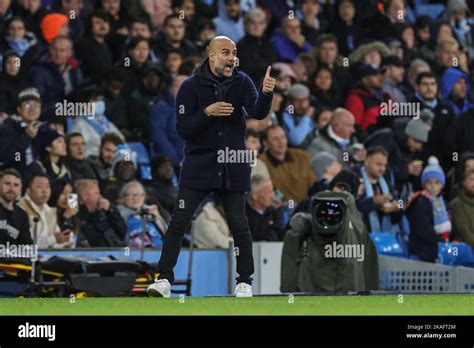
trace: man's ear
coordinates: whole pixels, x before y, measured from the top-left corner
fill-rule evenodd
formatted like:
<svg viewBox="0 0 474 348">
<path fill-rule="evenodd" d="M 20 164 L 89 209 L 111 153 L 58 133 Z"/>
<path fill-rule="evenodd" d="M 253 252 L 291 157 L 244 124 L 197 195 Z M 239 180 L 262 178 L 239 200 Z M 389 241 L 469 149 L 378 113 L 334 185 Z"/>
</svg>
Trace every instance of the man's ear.
<svg viewBox="0 0 474 348">
<path fill-rule="evenodd" d="M 19 106 L 17 106 L 17 110 L 16 108 L 18 115 L 22 114 L 19 112 L 21 111 L 21 107 Z"/>
<path fill-rule="evenodd" d="M 216 54 L 214 50 L 210 50 L 209 53 L 209 61 L 214 61 L 215 57 Z"/>
<path fill-rule="evenodd" d="M 252 200 L 255 200 L 253 201 L 257 200 L 258 196 L 257 195 L 253 190 L 251 193 L 251 196 Z"/>
</svg>

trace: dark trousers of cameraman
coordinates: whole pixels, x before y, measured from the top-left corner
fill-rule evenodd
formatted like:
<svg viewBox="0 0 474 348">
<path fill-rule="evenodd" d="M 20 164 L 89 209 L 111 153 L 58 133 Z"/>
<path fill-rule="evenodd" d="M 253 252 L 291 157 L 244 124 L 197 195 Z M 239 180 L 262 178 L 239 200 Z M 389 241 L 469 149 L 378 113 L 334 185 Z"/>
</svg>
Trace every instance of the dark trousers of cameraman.
<svg viewBox="0 0 474 348">
<path fill-rule="evenodd" d="M 245 202 L 245 192 L 240 192 L 203 190 L 199 190 L 181 187 L 179 191 L 169 226 L 165 235 L 159 265 L 159 279 L 166 279 L 172 284 L 174 281 L 174 274 L 173 270 L 177 262 L 182 243 L 182 239 L 192 220 L 194 214 L 196 210 L 205 197 L 212 191 L 219 198 L 223 205 L 230 231 L 233 235 L 238 277 L 236 279 L 238 283 L 246 283 L 251 285 L 252 281 L 251 275 L 254 273 L 254 265 L 252 251 L 252 240 L 246 215 Z"/>
</svg>

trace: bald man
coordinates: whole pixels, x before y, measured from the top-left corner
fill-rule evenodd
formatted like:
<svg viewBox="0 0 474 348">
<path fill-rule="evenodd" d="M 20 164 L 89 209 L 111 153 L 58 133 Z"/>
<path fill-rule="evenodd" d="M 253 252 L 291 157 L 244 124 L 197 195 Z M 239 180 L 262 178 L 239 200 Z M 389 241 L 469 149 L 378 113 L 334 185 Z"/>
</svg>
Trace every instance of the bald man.
<svg viewBox="0 0 474 348">
<path fill-rule="evenodd" d="M 355 131 L 355 117 L 349 110 L 342 108 L 337 108 L 334 112 L 330 122 L 328 125 L 319 131 L 319 136 L 314 139 L 307 149 L 311 158 L 318 153 L 324 151 L 333 154 L 338 160 L 344 169 L 349 169 L 351 165 L 357 162 L 361 162 L 365 160 L 366 152 L 362 144 L 361 145 L 354 135 Z"/>
<path fill-rule="evenodd" d="M 270 111 L 276 80 L 270 76 L 271 67 L 267 68 L 261 87 L 258 91 L 250 78 L 244 73 L 236 69 L 237 51 L 235 43 L 225 36 L 218 36 L 211 40 L 208 49 L 208 56 L 196 69 L 193 75 L 186 79 L 178 90 L 175 107 L 177 121 L 176 128 L 179 135 L 185 142 L 184 158 L 180 175 L 178 196 L 170 223 L 165 235 L 159 266 L 158 280 L 148 287 L 148 295 L 158 297 L 170 297 L 171 287 L 174 280 L 173 269 L 177 263 L 183 235 L 189 227 L 196 209 L 207 195 L 212 192 L 218 197 L 223 204 L 228 225 L 233 235 L 237 265 L 237 273 L 235 293 L 236 297 L 252 297 L 252 275 L 254 271 L 252 251 L 252 241 L 245 210 L 245 193 L 250 191 L 250 165 L 253 161 L 253 152 L 246 154 L 245 137 L 246 130 L 245 119 L 247 115 L 260 120 L 264 119 Z"/>
</svg>

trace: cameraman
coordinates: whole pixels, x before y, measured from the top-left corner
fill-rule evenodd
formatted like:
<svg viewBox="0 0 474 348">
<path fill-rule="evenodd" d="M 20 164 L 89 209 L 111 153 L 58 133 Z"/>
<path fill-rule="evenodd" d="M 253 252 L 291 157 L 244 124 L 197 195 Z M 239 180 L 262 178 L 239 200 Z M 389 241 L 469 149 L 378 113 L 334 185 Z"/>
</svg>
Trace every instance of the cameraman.
<svg viewBox="0 0 474 348">
<path fill-rule="evenodd" d="M 290 224 L 291 228 L 285 236 L 282 254 L 281 273 L 281 292 L 341 292 L 374 290 L 378 288 L 378 262 L 375 248 L 368 234 L 356 205 L 354 196 L 358 192 L 360 185 L 358 177 L 352 172 L 343 170 L 331 181 L 331 191 L 318 192 L 311 200 L 311 213 L 301 212 L 292 217 Z"/>
</svg>

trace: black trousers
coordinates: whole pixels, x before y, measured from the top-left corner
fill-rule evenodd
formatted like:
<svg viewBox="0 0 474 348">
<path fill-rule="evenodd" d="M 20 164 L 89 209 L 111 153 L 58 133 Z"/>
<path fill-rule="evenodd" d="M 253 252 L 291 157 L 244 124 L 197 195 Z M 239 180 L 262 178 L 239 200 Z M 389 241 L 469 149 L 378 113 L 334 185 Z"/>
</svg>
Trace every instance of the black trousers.
<svg viewBox="0 0 474 348">
<path fill-rule="evenodd" d="M 199 190 L 181 187 L 179 191 L 169 226 L 164 238 L 161 256 L 158 267 L 159 269 L 159 279 L 166 279 L 172 284 L 174 280 L 174 274 L 173 270 L 177 262 L 182 242 L 183 235 L 189 226 L 196 209 L 206 196 L 212 191 L 219 198 L 223 205 L 229 227 L 233 235 L 238 277 L 236 279 L 237 283 L 243 282 L 251 285 L 252 280 L 251 276 L 254 272 L 254 267 L 252 251 L 252 240 L 245 210 L 245 193 L 220 190 Z"/>
</svg>

